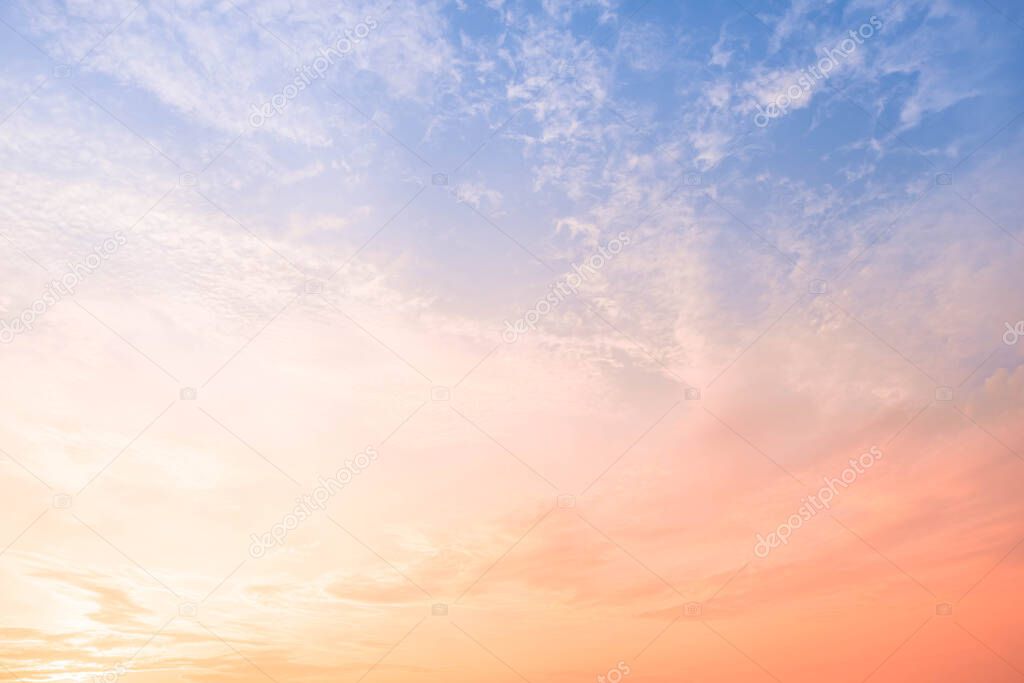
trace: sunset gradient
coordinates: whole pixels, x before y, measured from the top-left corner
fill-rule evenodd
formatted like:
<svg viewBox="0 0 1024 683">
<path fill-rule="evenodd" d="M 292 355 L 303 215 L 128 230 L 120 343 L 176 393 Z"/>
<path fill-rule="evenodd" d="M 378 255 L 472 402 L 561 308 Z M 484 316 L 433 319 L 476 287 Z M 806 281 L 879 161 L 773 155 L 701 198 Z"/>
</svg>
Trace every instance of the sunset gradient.
<svg viewBox="0 0 1024 683">
<path fill-rule="evenodd" d="M 653 0 L 153 0 L 0 2 L 0 479 L 0 680 L 24 683 L 404 683 L 934 682 L 1024 682 L 1024 6 L 1011 0 L 684 2 Z"/>
</svg>

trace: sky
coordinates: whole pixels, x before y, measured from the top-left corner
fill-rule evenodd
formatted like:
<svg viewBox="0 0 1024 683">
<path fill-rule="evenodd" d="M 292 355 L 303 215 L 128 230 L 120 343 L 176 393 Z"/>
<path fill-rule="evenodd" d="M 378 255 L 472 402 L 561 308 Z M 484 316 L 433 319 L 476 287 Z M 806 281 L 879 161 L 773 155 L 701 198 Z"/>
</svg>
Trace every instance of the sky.
<svg viewBox="0 0 1024 683">
<path fill-rule="evenodd" d="M 90 1 L 0 1 L 0 377 L 0 680 L 24 683 L 445 682 L 1021 681 L 1024 677 L 1024 341 L 1024 195 L 1024 6 L 1011 0 L 684 2 L 657 0 Z"/>
</svg>

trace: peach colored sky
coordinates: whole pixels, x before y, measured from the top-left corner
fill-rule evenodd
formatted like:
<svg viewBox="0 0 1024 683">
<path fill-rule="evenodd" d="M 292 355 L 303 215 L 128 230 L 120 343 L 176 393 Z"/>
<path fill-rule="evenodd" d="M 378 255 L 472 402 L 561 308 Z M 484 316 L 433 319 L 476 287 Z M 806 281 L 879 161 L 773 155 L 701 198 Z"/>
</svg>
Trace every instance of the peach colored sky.
<svg viewBox="0 0 1024 683">
<path fill-rule="evenodd" d="M 376 3 L 11 3 L 1 8 L 0 229 L 0 500 L 0 681 L 179 682 L 673 681 L 1018 681 L 1024 678 L 1024 496 L 1024 330 L 1020 88 L 1024 15 L 1003 3 L 766 3 L 759 9 L 663 3 L 402 0 Z M 876 17 L 881 27 L 764 127 L 754 118 L 828 49 Z M 255 125 L 252 117 L 347 27 L 359 37 L 325 72 Z M 807 502 L 843 474 L 827 508 Z M 51 289 L 66 276 L 74 292 Z"/>
</svg>

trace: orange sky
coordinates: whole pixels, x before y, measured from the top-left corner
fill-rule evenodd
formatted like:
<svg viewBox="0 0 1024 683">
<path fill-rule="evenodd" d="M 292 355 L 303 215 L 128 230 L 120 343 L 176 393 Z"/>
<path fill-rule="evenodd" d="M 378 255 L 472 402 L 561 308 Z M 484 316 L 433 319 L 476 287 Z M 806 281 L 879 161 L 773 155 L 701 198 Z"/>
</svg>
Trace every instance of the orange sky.
<svg viewBox="0 0 1024 683">
<path fill-rule="evenodd" d="M 493 350 L 439 340 L 437 376 L 460 380 L 446 365 L 468 372 L 445 402 L 432 399 L 430 385 L 344 319 L 303 298 L 228 364 L 194 401 L 176 400 L 176 388 L 117 344 L 94 345 L 103 330 L 84 331 L 78 344 L 45 365 L 5 364 L 6 377 L 32 370 L 38 390 L 5 396 L 5 481 L 10 513 L 3 519 L 3 661 L 13 681 L 83 680 L 121 665 L 138 680 L 332 680 L 338 676 L 370 680 L 579 680 L 627 663 L 631 680 L 701 680 L 886 680 L 1013 680 L 1022 649 L 1019 609 L 1022 462 L 1010 450 L 1024 444 L 1018 403 L 1024 372 L 986 367 L 984 380 L 951 403 L 936 401 L 927 381 L 847 319 L 823 333 L 818 316 L 836 314 L 819 300 L 802 305 L 695 401 L 664 381 L 617 387 L 566 353 L 553 354 L 527 341 Z M 370 445 L 379 455 L 262 557 L 250 556 L 250 537 L 268 532 L 326 477 Z M 883 456 L 765 558 L 754 554 L 756 535 L 771 533 L 855 457 L 876 445 Z M 855 354 L 839 366 L 821 336 L 858 336 Z M 391 341 L 426 358 L 413 329 Z M 71 507 L 53 507 L 52 498 L 68 491 Z M 833 395 L 832 381 L 861 389 Z M 952 617 L 936 614 L 939 603 L 952 603 Z M 805 371 L 819 380 L 805 386 L 795 379 Z M 447 615 L 433 616 L 433 604 L 447 604 Z M 793 343 L 807 344 L 792 364 Z"/>
<path fill-rule="evenodd" d="M 750 133 L 752 114 L 810 57 L 883 9 L 880 3 L 767 3 L 753 15 L 737 6 L 664 3 L 634 15 L 612 0 L 469 3 L 401 0 L 388 6 L 295 3 L 13 4 L 0 9 L 3 60 L 0 157 L 0 680 L 24 683 L 334 683 L 502 682 L 563 683 L 1022 681 L 1024 672 L 1024 344 L 1005 337 L 1023 317 L 1020 170 L 1024 147 L 1019 109 L 1019 27 L 963 3 L 904 2 L 884 15 L 887 29 L 842 66 L 866 112 L 842 107 L 818 83 L 791 111 Z M 256 128 L 232 129 L 340 25 L 378 14 L 365 45 Z M 572 81 L 542 79 L 558 59 L 573 59 Z M 970 79 L 943 58 L 947 44 L 976 71 Z M 73 294 L 46 289 L 65 276 L 76 281 Z M 587 21 L 611 43 L 580 34 Z M 338 110 L 346 96 L 367 108 Z"/>
</svg>

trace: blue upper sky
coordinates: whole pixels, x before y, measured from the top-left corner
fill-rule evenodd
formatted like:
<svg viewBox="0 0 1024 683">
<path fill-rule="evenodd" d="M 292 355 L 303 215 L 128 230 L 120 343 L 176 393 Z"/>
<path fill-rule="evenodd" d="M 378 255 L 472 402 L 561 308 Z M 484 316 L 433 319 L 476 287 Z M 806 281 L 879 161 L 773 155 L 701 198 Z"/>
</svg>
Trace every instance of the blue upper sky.
<svg viewBox="0 0 1024 683">
<path fill-rule="evenodd" d="M 670 354 L 681 323 L 696 300 L 718 312 L 717 325 L 770 319 L 789 293 L 818 278 L 890 299 L 867 284 L 866 259 L 889 246 L 890 281 L 932 280 L 932 269 L 946 268 L 917 241 L 901 250 L 891 232 L 894 220 L 928 217 L 929 243 L 963 238 L 966 225 L 993 254 L 1019 248 L 1018 201 L 1006 188 L 1018 184 L 1024 88 L 1024 6 L 1010 0 L 697 2 L 617 0 L 298 2 L 111 2 L 7 2 L 0 9 L 2 160 L 14 179 L 85 179 L 134 194 L 139 207 L 149 206 L 184 174 L 195 178 L 197 194 L 171 197 L 184 210 L 226 214 L 256 237 L 317 258 L 320 277 L 336 271 L 340 253 L 378 266 L 387 282 L 414 289 L 428 307 L 499 321 L 530 304 L 554 278 L 620 231 L 632 231 L 649 252 L 635 251 L 607 271 L 603 306 L 627 328 Z M 68 225 L 86 222 L 72 205 L 53 205 L 43 220 Z M 900 296 L 937 302 L 943 295 L 919 283 Z M 40 207 L 6 207 L 17 222 Z M 59 238 L 41 241 L 57 260 Z"/>
</svg>

